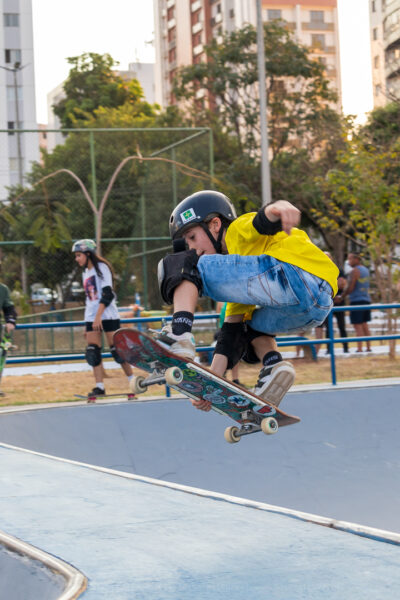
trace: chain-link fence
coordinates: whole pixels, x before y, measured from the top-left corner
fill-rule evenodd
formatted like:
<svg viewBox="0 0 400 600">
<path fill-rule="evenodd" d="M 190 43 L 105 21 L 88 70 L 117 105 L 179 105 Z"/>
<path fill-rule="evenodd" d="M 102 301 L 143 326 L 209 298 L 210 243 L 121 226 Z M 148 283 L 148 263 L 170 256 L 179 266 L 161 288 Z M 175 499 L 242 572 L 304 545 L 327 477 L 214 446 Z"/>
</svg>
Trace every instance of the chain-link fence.
<svg viewBox="0 0 400 600">
<path fill-rule="evenodd" d="M 170 247 L 168 224 L 171 211 L 181 199 L 199 189 L 213 187 L 213 142 L 209 128 L 165 128 L 154 129 L 82 129 L 47 131 L 48 148 L 43 148 L 39 160 L 28 161 L 29 152 L 36 159 L 39 130 L 0 130 L 0 192 L 2 200 L 0 214 L 1 221 L 0 248 L 2 263 L 2 281 L 10 287 L 20 314 L 31 314 L 48 310 L 76 309 L 84 303 L 80 271 L 71 252 L 71 241 L 82 238 L 96 238 L 101 254 L 112 263 L 116 276 L 116 287 L 120 306 L 138 302 L 147 308 L 161 308 L 156 275 L 157 263 Z M 17 152 L 24 156 L 12 156 Z M 19 144 L 14 143 L 19 135 Z"/>
</svg>

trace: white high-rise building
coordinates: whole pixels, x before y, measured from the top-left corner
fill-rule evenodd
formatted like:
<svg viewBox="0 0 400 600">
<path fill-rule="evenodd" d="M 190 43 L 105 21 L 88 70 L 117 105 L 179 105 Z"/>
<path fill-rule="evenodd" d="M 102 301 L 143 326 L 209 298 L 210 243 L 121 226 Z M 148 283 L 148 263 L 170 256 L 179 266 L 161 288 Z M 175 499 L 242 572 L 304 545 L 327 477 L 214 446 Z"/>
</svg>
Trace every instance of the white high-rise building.
<svg viewBox="0 0 400 600">
<path fill-rule="evenodd" d="M 37 130 L 36 116 L 34 70 L 32 7 L 32 0 L 3 0 L 0 7 L 0 129 L 4 130 L 23 129 Z M 37 133 L 1 133 L 0 149 L 0 202 L 8 197 L 7 186 L 25 183 L 25 175 L 30 171 L 32 161 L 39 161 L 39 137 Z"/>
</svg>

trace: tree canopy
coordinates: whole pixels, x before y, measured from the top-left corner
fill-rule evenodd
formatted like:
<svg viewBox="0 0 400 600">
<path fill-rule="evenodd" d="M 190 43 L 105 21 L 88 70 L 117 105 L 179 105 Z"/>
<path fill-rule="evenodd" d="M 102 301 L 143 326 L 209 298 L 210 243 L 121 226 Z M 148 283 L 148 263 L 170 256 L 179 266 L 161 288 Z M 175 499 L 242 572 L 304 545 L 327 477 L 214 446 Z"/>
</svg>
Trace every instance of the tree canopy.
<svg viewBox="0 0 400 600">
<path fill-rule="evenodd" d="M 264 25 L 266 82 L 269 111 L 269 130 L 270 146 L 273 156 L 293 145 L 315 149 L 325 140 L 326 126 L 338 127 L 338 116 L 334 107 L 337 97 L 324 74 L 324 66 L 309 55 L 309 49 L 296 43 L 287 28 L 275 22 L 269 22 Z M 207 61 L 180 68 L 175 81 L 174 93 L 178 100 L 185 100 L 192 112 L 194 120 L 202 120 L 209 113 L 217 114 L 219 122 L 226 132 L 237 135 L 238 151 L 253 155 L 258 153 L 260 132 L 259 119 L 259 101 L 256 36 L 255 27 L 248 25 L 243 28 L 224 35 L 221 44 L 214 39 L 205 49 Z"/>
<path fill-rule="evenodd" d="M 126 81 L 112 68 L 119 64 L 108 54 L 100 55 L 96 53 L 85 53 L 79 56 L 67 58 L 67 62 L 72 66 L 63 87 L 65 97 L 53 106 L 54 113 L 59 117 L 63 128 L 83 127 L 92 118 L 96 110 L 101 107 L 110 109 L 120 107 L 124 105 L 138 107 L 144 112 L 151 112 L 152 110 L 149 104 L 145 102 L 142 88 L 137 80 Z"/>
</svg>

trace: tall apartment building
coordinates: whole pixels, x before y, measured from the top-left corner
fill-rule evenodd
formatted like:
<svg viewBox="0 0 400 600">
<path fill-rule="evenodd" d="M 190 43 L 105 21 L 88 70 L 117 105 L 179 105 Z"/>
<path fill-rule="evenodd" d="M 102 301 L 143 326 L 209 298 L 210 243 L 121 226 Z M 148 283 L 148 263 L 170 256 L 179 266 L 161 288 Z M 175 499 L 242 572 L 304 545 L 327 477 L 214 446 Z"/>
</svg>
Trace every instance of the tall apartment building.
<svg viewBox="0 0 400 600">
<path fill-rule="evenodd" d="M 0 9 L 1 13 L 0 40 L 0 129 L 37 129 L 36 119 L 33 48 L 32 6 L 31 0 L 3 0 Z M 24 182 L 24 177 L 31 167 L 31 162 L 39 160 L 39 139 L 37 134 L 21 134 L 15 133 L 2 133 L 0 144 L 0 201 L 7 198 L 7 186 Z"/>
<path fill-rule="evenodd" d="M 373 100 L 374 108 L 385 105 L 387 101 L 386 91 L 385 70 L 385 55 L 383 33 L 383 17 L 382 2 L 379 0 L 372 0 L 370 3 L 370 28 L 371 50 L 372 77 L 373 91 Z"/>
<path fill-rule="evenodd" d="M 174 101 L 171 95 L 172 82 L 178 67 L 196 63 L 205 60 L 204 46 L 214 38 L 218 39 L 224 33 L 243 27 L 247 22 L 256 25 L 256 0 L 154 0 L 156 57 L 156 99 L 163 107 Z M 299 43 L 309 46 L 312 52 L 326 67 L 326 74 L 341 97 L 337 10 L 337 0 L 262 0 L 262 20 L 285 20 Z"/>
<path fill-rule="evenodd" d="M 341 84 L 338 27 L 337 0 L 262 0 L 263 21 L 284 20 L 293 34 L 298 43 L 310 48 L 311 55 L 325 66 L 325 74 L 338 94 L 338 108 L 341 109 Z"/>
<path fill-rule="evenodd" d="M 400 0 L 370 0 L 370 20 L 373 90 L 374 106 L 375 108 L 386 104 L 390 100 L 395 98 L 400 99 Z"/>
</svg>

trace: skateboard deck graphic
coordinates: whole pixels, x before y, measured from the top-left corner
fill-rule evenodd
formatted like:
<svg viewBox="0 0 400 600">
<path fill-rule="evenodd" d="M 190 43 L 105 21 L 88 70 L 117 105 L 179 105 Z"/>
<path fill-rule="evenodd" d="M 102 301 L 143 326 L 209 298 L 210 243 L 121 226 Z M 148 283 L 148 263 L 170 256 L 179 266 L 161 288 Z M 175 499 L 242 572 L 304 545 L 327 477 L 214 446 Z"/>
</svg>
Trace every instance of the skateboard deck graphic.
<svg viewBox="0 0 400 600">
<path fill-rule="evenodd" d="M 144 392 L 150 385 L 166 383 L 176 390 L 195 400 L 200 399 L 210 400 L 214 410 L 235 420 L 241 427 L 230 427 L 225 432 L 225 439 L 230 442 L 238 442 L 241 436 L 258 431 L 266 433 L 275 433 L 278 427 L 293 424 L 301 421 L 298 417 L 287 414 L 278 408 L 263 401 L 249 391 L 245 390 L 224 378 L 217 376 L 205 367 L 175 354 L 170 351 L 150 336 L 138 330 L 124 328 L 118 330 L 114 335 L 113 341 L 118 354 L 127 362 L 144 371 L 151 374 L 147 377 L 138 377 L 133 382 L 132 390 L 136 393 Z"/>
</svg>

